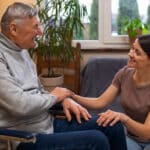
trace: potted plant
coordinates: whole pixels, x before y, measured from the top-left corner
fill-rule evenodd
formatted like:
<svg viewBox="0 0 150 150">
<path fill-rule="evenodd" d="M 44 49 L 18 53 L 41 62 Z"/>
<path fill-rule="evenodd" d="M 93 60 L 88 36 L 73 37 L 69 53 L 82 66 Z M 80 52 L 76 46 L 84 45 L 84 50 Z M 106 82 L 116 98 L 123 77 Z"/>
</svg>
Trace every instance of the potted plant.
<svg viewBox="0 0 150 150">
<path fill-rule="evenodd" d="M 130 19 L 126 20 L 125 24 L 125 28 L 124 28 L 127 33 L 128 33 L 130 46 L 132 46 L 132 45 L 134 42 L 137 36 L 140 35 L 144 34 L 148 32 L 148 28 L 147 24 L 145 24 L 138 18 L 137 18 L 133 19 L 134 20 Z"/>
<path fill-rule="evenodd" d="M 74 54 L 76 50 L 76 48 L 72 46 L 72 42 L 73 36 L 79 30 L 84 27 L 82 21 L 81 22 L 82 17 L 86 16 L 87 15 L 87 11 L 85 6 L 79 4 L 78 0 L 51 0 L 46 3 L 45 4 L 43 8 L 43 0 L 37 0 L 37 5 L 39 8 L 39 15 L 41 22 L 43 25 L 43 35 L 38 40 L 37 38 L 38 47 L 36 48 L 38 55 L 38 56 L 42 56 L 42 58 L 46 61 L 48 65 L 47 70 L 47 74 L 42 75 L 42 77 L 46 77 L 46 78 L 58 76 L 58 74 L 55 74 L 51 61 L 53 59 L 58 59 L 63 69 L 63 66 L 74 60 Z M 80 55 L 80 53 L 77 54 Z"/>
</svg>

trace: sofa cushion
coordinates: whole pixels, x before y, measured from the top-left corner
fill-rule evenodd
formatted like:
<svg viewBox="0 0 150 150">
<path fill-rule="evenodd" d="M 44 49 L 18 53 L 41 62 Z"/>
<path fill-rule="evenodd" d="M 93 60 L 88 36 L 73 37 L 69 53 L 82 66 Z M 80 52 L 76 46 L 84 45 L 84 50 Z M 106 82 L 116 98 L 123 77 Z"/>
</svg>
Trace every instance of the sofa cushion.
<svg viewBox="0 0 150 150">
<path fill-rule="evenodd" d="M 117 71 L 127 64 L 127 58 L 93 58 L 91 59 L 90 59 L 83 69 L 81 73 L 82 79 L 81 90 L 81 94 L 82 96 L 91 97 L 97 97 L 104 92 L 107 87 L 111 84 L 113 78 Z M 123 110 L 120 105 L 119 98 L 119 96 L 113 103 L 106 108 L 102 110 L 96 111 L 91 111 L 92 115 L 96 115 L 98 113 L 107 110 L 105 109 L 110 109 L 123 112 Z"/>
</svg>

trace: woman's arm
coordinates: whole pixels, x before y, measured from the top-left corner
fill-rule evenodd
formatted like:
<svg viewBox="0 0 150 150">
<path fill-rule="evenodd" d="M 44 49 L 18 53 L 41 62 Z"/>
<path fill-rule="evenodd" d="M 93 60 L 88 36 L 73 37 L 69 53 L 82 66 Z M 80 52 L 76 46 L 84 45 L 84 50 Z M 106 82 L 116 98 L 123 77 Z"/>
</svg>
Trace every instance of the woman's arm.
<svg viewBox="0 0 150 150">
<path fill-rule="evenodd" d="M 136 121 L 127 116 L 126 121 L 123 122 L 127 128 L 128 131 L 141 138 L 145 140 L 150 140 L 150 112 L 149 112 L 145 121 L 143 124 Z"/>
<path fill-rule="evenodd" d="M 111 84 L 102 95 L 101 95 L 97 98 L 84 97 L 74 94 L 72 97 L 73 99 L 85 107 L 91 109 L 99 109 L 103 108 L 111 103 L 115 98 L 118 94 L 118 90 L 115 86 Z"/>
</svg>

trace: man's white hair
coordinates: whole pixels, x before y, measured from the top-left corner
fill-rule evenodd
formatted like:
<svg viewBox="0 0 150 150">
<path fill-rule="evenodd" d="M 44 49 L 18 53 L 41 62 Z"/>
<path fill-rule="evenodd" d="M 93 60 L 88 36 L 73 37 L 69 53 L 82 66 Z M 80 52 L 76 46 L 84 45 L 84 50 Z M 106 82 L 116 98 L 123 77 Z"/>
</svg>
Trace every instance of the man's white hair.
<svg viewBox="0 0 150 150">
<path fill-rule="evenodd" d="M 36 4 L 36 0 L 0 0 L 0 23 L 1 25 L 1 20 L 4 14 L 9 6 L 16 2 L 19 2 L 33 6 Z M 0 30 L 1 32 L 1 28 Z"/>
</svg>

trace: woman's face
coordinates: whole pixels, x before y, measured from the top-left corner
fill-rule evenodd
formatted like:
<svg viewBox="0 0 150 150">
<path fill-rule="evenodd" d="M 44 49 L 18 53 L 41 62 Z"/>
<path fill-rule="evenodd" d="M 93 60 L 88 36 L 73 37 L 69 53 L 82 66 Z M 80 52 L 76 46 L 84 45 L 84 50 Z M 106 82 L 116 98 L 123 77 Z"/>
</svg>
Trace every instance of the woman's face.
<svg viewBox="0 0 150 150">
<path fill-rule="evenodd" d="M 128 67 L 130 67 L 138 69 L 150 67 L 150 58 L 148 56 L 141 47 L 138 41 L 138 39 L 136 40 L 135 41 L 128 54 L 129 58 L 128 65 Z"/>
</svg>

